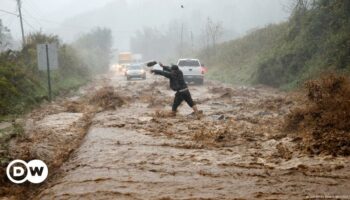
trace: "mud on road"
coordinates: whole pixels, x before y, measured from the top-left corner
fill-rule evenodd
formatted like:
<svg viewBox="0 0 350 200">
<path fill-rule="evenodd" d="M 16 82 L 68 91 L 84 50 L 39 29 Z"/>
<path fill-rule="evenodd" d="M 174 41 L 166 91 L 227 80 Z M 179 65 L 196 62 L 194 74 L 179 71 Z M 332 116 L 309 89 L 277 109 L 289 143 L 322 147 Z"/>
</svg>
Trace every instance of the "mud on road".
<svg viewBox="0 0 350 200">
<path fill-rule="evenodd" d="M 57 174 L 34 195 L 33 199 L 207 199 L 249 199 L 284 198 L 297 199 L 327 195 L 350 198 L 350 177 L 349 157 L 315 156 L 311 157 L 298 150 L 298 139 L 282 132 L 283 118 L 296 103 L 290 95 L 269 88 L 231 87 L 218 83 L 208 82 L 203 86 L 190 86 L 190 90 L 200 109 L 204 111 L 204 115 L 200 120 L 190 115 L 191 109 L 183 103 L 176 117 L 167 117 L 166 110 L 170 110 L 173 94 L 168 88 L 168 83 L 162 79 L 155 80 L 151 78 L 145 81 L 126 81 L 122 76 L 112 76 L 105 82 L 124 98 L 126 103 L 117 109 L 103 110 L 94 116 L 91 126 L 81 145 L 62 166 Z"/>
</svg>

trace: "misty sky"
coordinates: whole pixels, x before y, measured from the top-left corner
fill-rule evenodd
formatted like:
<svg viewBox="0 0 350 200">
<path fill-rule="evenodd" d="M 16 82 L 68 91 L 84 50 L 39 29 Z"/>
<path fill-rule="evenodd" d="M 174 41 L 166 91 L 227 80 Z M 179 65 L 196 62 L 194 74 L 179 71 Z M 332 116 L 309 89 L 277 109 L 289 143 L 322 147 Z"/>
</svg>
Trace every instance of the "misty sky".
<svg viewBox="0 0 350 200">
<path fill-rule="evenodd" d="M 105 5 L 106 3 L 112 0 L 22 0 L 22 13 L 25 20 L 24 25 L 26 32 L 31 32 L 41 30 L 51 32 L 61 27 L 61 23 L 68 18 L 73 17 L 78 14 L 97 9 Z M 19 39 L 20 37 L 19 21 L 16 16 L 10 15 L 0 12 L 0 17 L 3 21 L 6 26 L 11 29 L 12 34 L 14 38 Z M 12 12 L 18 12 L 16 0 L 0 0 L 0 9 Z"/>
<path fill-rule="evenodd" d="M 99 26 L 110 28 L 113 32 L 115 46 L 120 49 L 128 50 L 129 38 L 134 32 L 141 29 L 146 26 L 159 28 L 161 30 L 166 27 L 173 21 L 179 21 L 185 24 L 188 30 L 194 32 L 200 32 L 204 22 L 208 17 L 223 23 L 228 38 L 239 36 L 256 27 L 261 27 L 271 23 L 277 23 L 286 20 L 289 14 L 286 10 L 285 6 L 289 0 L 58 0 L 22 0 L 23 5 L 22 10 L 25 21 L 24 25 L 26 33 L 31 32 L 35 32 L 41 30 L 46 33 L 51 33 L 58 34 L 64 41 L 69 42 L 73 40 L 83 33 L 88 32 L 91 28 Z M 17 17 L 1 12 L 0 17 L 3 21 L 3 24 L 9 28 L 14 39 L 20 40 L 20 32 L 19 21 Z M 0 9 L 12 12 L 17 12 L 16 0 L 0 0 Z M 184 9 L 180 9 L 180 5 L 185 5 Z"/>
</svg>

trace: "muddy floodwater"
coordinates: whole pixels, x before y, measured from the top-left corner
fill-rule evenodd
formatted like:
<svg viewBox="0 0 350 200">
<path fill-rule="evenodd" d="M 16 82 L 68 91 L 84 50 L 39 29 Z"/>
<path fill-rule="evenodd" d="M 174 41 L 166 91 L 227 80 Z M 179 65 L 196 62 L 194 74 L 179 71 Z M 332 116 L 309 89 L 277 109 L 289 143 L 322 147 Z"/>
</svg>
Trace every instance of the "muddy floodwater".
<svg viewBox="0 0 350 200">
<path fill-rule="evenodd" d="M 126 78 L 120 75 L 110 75 L 104 83 L 126 98 L 126 104 L 114 110 L 101 111 L 94 116 L 91 126 L 80 147 L 73 152 L 70 157 L 36 195 L 34 199 L 236 199 L 291 199 L 318 198 L 327 196 L 350 199 L 350 177 L 349 157 L 309 156 L 298 150 L 298 141 L 283 133 L 281 129 L 284 117 L 294 105 L 293 100 L 286 94 L 270 88 L 232 87 L 208 81 L 202 86 L 191 85 L 190 90 L 199 108 L 205 112 L 200 120 L 191 115 L 191 110 L 184 102 L 176 117 L 168 117 L 166 111 L 170 110 L 174 93 L 169 90 L 167 82 L 161 78 L 157 79 L 150 75 L 147 80 L 126 81 Z"/>
</svg>

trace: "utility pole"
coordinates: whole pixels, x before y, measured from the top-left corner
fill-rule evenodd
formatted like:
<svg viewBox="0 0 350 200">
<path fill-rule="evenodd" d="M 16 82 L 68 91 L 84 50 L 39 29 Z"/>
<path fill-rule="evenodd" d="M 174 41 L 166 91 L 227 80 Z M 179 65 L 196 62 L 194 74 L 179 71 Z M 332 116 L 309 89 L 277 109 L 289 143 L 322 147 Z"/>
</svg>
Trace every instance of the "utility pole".
<svg viewBox="0 0 350 200">
<path fill-rule="evenodd" d="M 25 38 L 24 33 L 23 22 L 21 8 L 21 0 L 17 0 L 18 9 L 19 13 L 20 22 L 22 35 L 22 44 L 24 48 L 25 42 Z"/>
</svg>

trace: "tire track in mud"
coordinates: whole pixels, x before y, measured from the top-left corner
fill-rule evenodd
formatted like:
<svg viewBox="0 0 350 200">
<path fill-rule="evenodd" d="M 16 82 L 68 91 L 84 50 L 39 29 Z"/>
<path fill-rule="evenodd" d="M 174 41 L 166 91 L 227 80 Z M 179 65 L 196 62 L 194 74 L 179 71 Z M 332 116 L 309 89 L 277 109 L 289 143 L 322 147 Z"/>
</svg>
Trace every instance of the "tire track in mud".
<svg viewBox="0 0 350 200">
<path fill-rule="evenodd" d="M 42 189 L 35 199 L 197 199 L 231 199 L 238 198 L 247 199 L 284 198 L 297 199 L 318 195 L 349 195 L 350 179 L 349 159 L 342 157 L 336 158 L 323 156 L 315 157 L 308 157 L 297 150 L 298 143 L 281 131 L 283 118 L 294 104 L 288 95 L 269 88 L 250 88 L 242 87 L 232 88 L 221 84 L 210 82 L 204 86 L 191 86 L 191 91 L 195 100 L 199 103 L 199 108 L 204 110 L 205 116 L 198 121 L 188 114 L 192 111 L 185 105 L 181 106 L 178 117 L 169 118 L 164 110 L 169 109 L 173 93 L 166 88 L 167 83 L 152 80 L 127 82 L 122 77 L 114 76 L 107 82 L 128 100 L 128 104 L 116 110 L 102 111 L 94 117 L 89 131 L 80 147 L 60 169 L 60 174 Z"/>
</svg>

